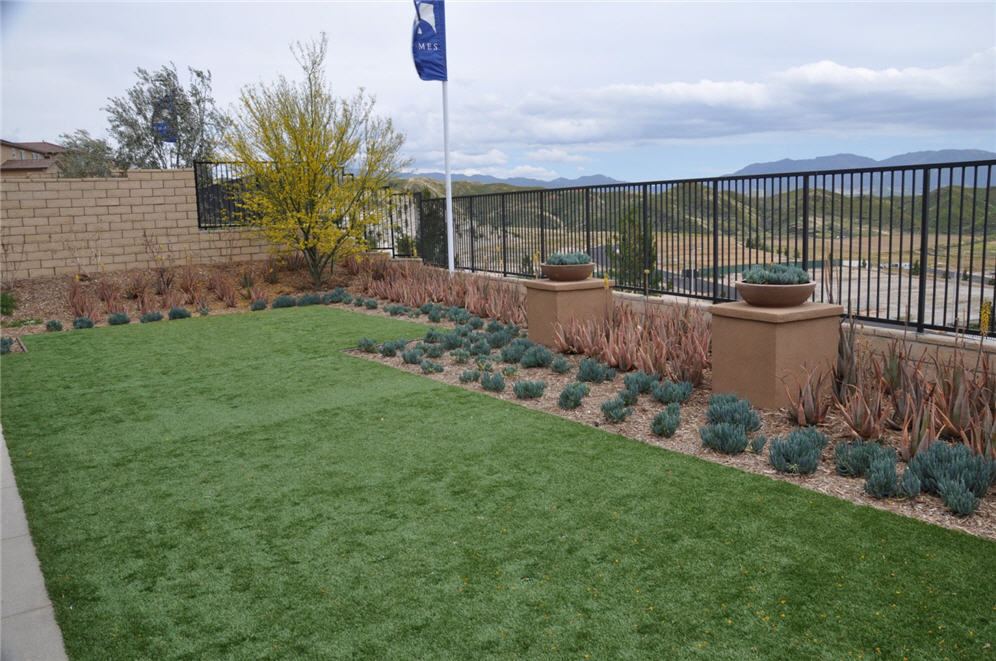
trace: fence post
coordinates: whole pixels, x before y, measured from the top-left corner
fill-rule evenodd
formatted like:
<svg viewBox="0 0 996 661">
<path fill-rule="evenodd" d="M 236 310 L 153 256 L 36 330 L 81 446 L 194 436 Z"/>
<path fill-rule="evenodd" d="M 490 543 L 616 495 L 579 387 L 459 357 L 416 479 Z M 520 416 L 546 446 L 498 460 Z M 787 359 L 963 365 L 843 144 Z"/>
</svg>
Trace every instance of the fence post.
<svg viewBox="0 0 996 661">
<path fill-rule="evenodd" d="M 413 193 L 414 203 L 413 207 L 416 215 L 417 226 L 417 230 L 413 239 L 416 247 L 417 252 L 425 258 L 426 253 L 424 249 L 424 237 L 422 220 L 424 215 L 422 207 L 423 201 L 423 197 L 421 192 L 417 191 Z"/>
<path fill-rule="evenodd" d="M 584 207 L 584 217 L 586 244 L 586 252 L 590 257 L 592 252 L 591 239 L 591 230 L 590 207 L 590 188 L 585 188 Z"/>
<path fill-rule="evenodd" d="M 809 247 L 808 243 L 809 239 L 809 176 L 805 174 L 803 182 L 802 239 L 803 243 L 802 250 L 802 269 L 808 271 L 809 267 Z"/>
<path fill-rule="evenodd" d="M 508 251 L 507 250 L 507 233 L 506 210 L 506 194 L 502 193 L 500 198 L 501 202 L 500 210 L 501 212 L 502 238 L 502 275 L 507 276 L 508 267 L 507 262 Z"/>
<path fill-rule="evenodd" d="M 387 192 L 389 223 L 390 245 L 391 254 L 392 258 L 396 258 L 394 228 L 395 230 L 395 199 L 394 194 Z"/>
<path fill-rule="evenodd" d="M 468 221 L 470 236 L 470 267 L 472 273 L 476 271 L 476 253 L 475 242 L 474 219 L 474 213 L 473 206 L 474 198 L 471 196 L 467 198 L 468 202 Z"/>
<path fill-rule="evenodd" d="M 924 330 L 925 320 L 926 274 L 926 258 L 928 247 L 928 241 L 927 226 L 929 214 L 929 167 L 923 167 L 923 174 L 921 208 L 921 223 L 920 252 L 918 281 L 917 332 L 921 334 Z"/>
<path fill-rule="evenodd" d="M 540 229 L 540 263 L 545 262 L 546 256 L 545 224 L 544 202 L 545 198 L 545 191 L 541 191 L 538 193 L 539 197 L 539 207 Z"/>
<path fill-rule="evenodd" d="M 719 179 L 714 179 L 713 184 L 712 215 L 712 294 L 713 304 L 719 301 L 718 283 L 719 277 L 719 233 L 718 210 Z"/>
<path fill-rule="evenodd" d="M 644 296 L 649 296 L 650 271 L 653 265 L 650 264 L 650 243 L 649 224 L 648 201 L 648 193 L 647 184 L 642 184 L 642 214 L 643 236 L 643 267 L 642 271 Z"/>
</svg>

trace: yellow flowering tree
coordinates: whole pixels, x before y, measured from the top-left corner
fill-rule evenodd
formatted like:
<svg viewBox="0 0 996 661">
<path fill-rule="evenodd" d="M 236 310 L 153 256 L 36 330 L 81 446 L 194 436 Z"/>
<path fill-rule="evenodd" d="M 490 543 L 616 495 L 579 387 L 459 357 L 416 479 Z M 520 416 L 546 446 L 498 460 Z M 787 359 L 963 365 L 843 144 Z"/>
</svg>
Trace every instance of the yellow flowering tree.
<svg viewBox="0 0 996 661">
<path fill-rule="evenodd" d="M 275 84 L 243 87 L 231 127 L 222 138 L 225 155 L 238 163 L 237 220 L 273 244 L 302 252 L 317 288 L 329 279 L 334 262 L 366 248 L 365 229 L 382 221 L 385 207 L 378 202 L 394 173 L 408 164 L 399 154 L 405 137 L 394 130 L 390 119 L 374 115 L 374 100 L 361 89 L 352 98 L 336 98 L 323 75 L 328 40 L 323 33 L 319 41 L 291 48 L 304 73 L 303 81 L 293 82 L 281 76 Z"/>
</svg>

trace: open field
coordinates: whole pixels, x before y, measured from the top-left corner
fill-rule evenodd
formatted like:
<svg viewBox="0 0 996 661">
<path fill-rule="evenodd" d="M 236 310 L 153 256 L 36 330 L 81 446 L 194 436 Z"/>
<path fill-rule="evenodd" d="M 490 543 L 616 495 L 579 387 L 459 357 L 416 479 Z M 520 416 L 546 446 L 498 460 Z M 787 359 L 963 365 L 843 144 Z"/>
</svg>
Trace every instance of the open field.
<svg viewBox="0 0 996 661">
<path fill-rule="evenodd" d="M 359 337 L 418 337 L 426 326 L 314 306 L 28 337 L 29 352 L 2 358 L 2 421 L 45 578 L 72 659 L 224 658 L 760 658 L 982 658 L 996 640 L 991 597 L 996 591 L 996 555 L 990 542 L 702 461 L 343 354 Z"/>
</svg>

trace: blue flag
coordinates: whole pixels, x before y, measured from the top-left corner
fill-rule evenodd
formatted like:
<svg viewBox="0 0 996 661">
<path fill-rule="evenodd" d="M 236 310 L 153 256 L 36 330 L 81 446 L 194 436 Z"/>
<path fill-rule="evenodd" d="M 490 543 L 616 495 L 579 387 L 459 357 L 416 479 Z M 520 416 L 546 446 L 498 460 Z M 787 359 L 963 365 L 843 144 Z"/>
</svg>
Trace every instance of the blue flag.
<svg viewBox="0 0 996 661">
<path fill-rule="evenodd" d="M 444 11 L 444 0 L 414 0 L 416 15 L 413 30 L 412 47 L 414 63 L 419 77 L 423 80 L 447 81 L 447 68 Z"/>
</svg>

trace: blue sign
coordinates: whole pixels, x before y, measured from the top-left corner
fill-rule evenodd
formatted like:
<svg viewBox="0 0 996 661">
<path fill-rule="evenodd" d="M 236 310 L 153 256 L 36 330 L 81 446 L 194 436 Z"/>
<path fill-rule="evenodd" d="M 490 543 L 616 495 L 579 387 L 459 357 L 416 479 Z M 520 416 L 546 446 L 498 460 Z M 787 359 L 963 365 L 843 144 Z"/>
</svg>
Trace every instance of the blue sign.
<svg viewBox="0 0 996 661">
<path fill-rule="evenodd" d="M 447 68 L 444 11 L 444 0 L 414 0 L 416 15 L 413 30 L 412 46 L 414 63 L 419 77 L 423 80 L 447 81 Z"/>
</svg>

